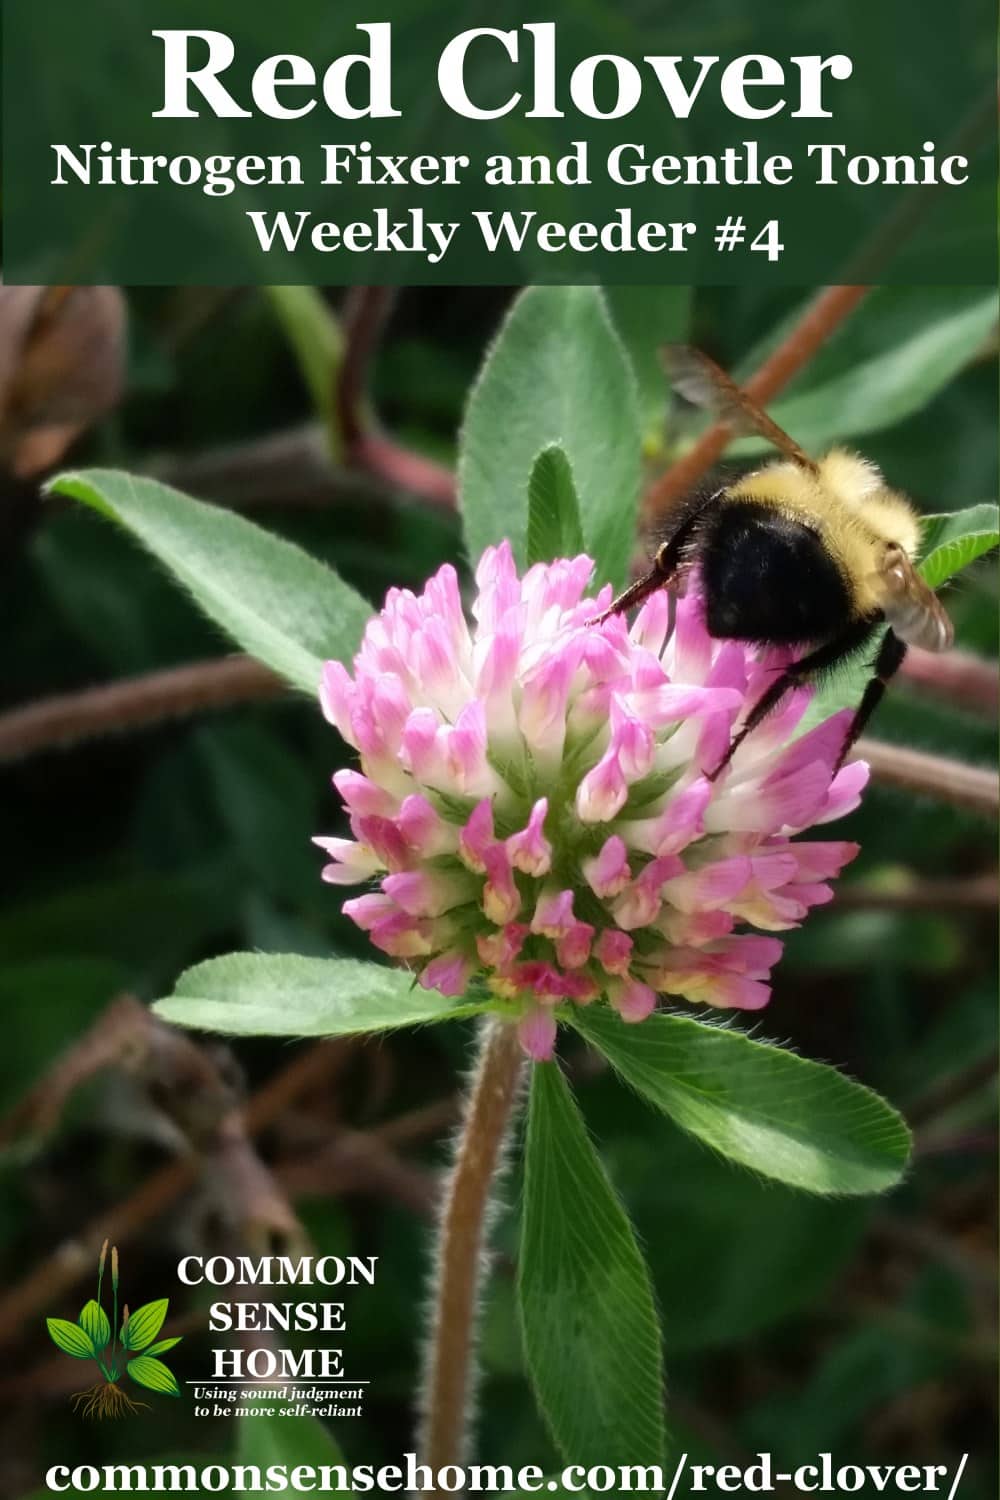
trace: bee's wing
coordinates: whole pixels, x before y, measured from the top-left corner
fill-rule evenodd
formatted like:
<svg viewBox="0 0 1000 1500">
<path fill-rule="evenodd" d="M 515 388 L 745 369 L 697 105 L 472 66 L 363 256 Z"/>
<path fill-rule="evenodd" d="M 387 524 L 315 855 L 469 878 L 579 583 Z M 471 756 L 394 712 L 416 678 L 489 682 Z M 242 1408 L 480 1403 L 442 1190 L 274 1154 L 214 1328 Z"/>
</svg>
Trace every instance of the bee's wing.
<svg viewBox="0 0 1000 1500">
<path fill-rule="evenodd" d="M 894 546 L 887 549 L 882 563 L 875 577 L 876 592 L 881 596 L 881 607 L 888 623 L 899 638 L 907 643 L 935 652 L 946 650 L 952 645 L 954 637 L 953 625 L 937 596 L 921 577 L 902 548 Z"/>
<path fill-rule="evenodd" d="M 793 461 L 812 472 L 816 472 L 817 465 L 792 438 L 777 425 L 748 393 L 738 386 L 722 368 L 700 351 L 685 345 L 665 345 L 661 351 L 662 360 L 673 388 L 688 402 L 712 412 L 735 431 L 755 431 Z"/>
</svg>

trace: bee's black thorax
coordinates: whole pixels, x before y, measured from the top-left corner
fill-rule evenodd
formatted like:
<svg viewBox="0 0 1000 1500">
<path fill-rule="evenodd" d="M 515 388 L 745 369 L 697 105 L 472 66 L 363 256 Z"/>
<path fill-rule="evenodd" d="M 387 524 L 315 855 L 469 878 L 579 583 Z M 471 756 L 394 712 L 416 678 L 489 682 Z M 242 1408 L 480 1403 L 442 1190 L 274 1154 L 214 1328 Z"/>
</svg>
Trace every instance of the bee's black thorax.
<svg viewBox="0 0 1000 1500">
<path fill-rule="evenodd" d="M 849 588 L 817 531 L 762 502 L 722 502 L 703 512 L 696 547 L 701 566 L 708 633 L 718 638 L 777 645 L 821 641 L 833 636 L 858 617 Z"/>
</svg>

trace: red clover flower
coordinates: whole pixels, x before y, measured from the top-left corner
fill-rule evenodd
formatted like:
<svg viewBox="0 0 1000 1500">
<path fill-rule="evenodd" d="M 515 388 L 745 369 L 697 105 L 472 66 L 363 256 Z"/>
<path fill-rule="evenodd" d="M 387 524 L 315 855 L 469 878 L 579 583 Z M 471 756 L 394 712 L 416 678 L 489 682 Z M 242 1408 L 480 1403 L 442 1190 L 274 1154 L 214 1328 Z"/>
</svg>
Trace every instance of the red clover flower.
<svg viewBox="0 0 1000 1500">
<path fill-rule="evenodd" d="M 455 570 L 443 565 L 419 595 L 394 588 L 367 629 L 351 674 L 339 661 L 326 663 L 320 695 L 325 716 L 360 754 L 361 770 L 341 770 L 332 778 L 347 808 L 353 838 L 318 838 L 330 859 L 322 877 L 334 885 L 369 884 L 372 888 L 343 907 L 379 950 L 410 965 L 422 986 L 460 997 L 476 978 L 518 1008 L 521 1043 L 536 1060 L 552 1056 L 558 1006 L 607 1000 L 627 1022 L 641 1022 L 663 994 L 724 1008 L 759 1009 L 770 999 L 769 974 L 783 947 L 770 933 L 797 926 L 812 906 L 831 900 L 830 881 L 857 852 L 855 843 L 792 839 L 855 808 L 868 777 L 866 765 L 855 762 L 832 774 L 851 712 L 846 710 L 793 739 L 813 690 L 799 687 L 742 745 L 716 783 L 704 775 L 724 756 L 734 728 L 790 654 L 711 639 L 704 626 L 696 583 L 674 605 L 663 590 L 648 599 L 630 627 L 622 617 L 589 623 L 610 601 L 610 590 L 585 597 L 594 564 L 586 555 L 534 566 L 519 579 L 508 543 L 487 550 L 479 563 L 472 626 L 464 618 Z"/>
</svg>

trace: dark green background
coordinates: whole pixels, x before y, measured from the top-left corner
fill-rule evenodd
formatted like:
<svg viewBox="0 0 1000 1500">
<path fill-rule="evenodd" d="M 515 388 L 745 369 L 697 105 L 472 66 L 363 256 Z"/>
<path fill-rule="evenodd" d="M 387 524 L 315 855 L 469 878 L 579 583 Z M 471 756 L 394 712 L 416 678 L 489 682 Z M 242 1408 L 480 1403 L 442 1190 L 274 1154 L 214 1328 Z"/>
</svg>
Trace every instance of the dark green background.
<svg viewBox="0 0 1000 1500">
<path fill-rule="evenodd" d="M 115 0 L 8 0 L 4 7 L 5 275 L 9 281 L 114 281 L 131 284 L 264 282 L 506 284 L 536 281 L 707 282 L 910 281 L 964 283 L 991 281 L 995 268 L 994 8 L 989 0 L 958 0 L 946 7 L 916 5 L 907 0 L 737 4 L 732 0 L 629 0 L 625 3 L 442 7 L 428 0 L 396 0 L 375 8 L 302 0 L 273 8 L 224 0 L 145 0 L 140 6 Z M 210 198 L 194 187 L 50 187 L 53 140 L 71 145 L 104 140 L 145 152 L 206 154 L 296 152 L 308 173 L 321 144 L 369 140 L 376 150 L 471 154 L 474 164 L 494 152 L 563 154 L 573 140 L 588 139 L 595 168 L 618 141 L 645 142 L 648 154 L 710 152 L 754 138 L 764 154 L 783 152 L 797 164 L 794 182 L 786 187 L 619 187 L 598 176 L 590 187 L 489 189 L 473 169 L 458 188 L 325 188 L 238 188 L 230 197 Z M 153 28 L 188 26 L 226 31 L 236 42 L 237 60 L 224 82 L 242 100 L 255 64 L 277 51 L 303 54 L 321 71 L 340 53 L 358 51 L 360 19 L 393 21 L 393 97 L 402 119 L 339 121 L 321 105 L 301 120 L 154 120 L 162 95 L 162 50 Z M 413 205 L 442 220 L 463 219 L 472 209 L 536 208 L 540 219 L 603 221 L 627 204 L 640 220 L 696 220 L 696 248 L 686 255 L 488 254 L 475 226 L 462 227 L 447 258 L 435 267 L 415 255 L 259 251 L 245 209 L 311 209 L 342 224 L 388 206 L 398 218 Z M 557 121 L 528 120 L 519 111 L 490 124 L 460 119 L 442 105 L 436 87 L 437 58 L 449 38 L 476 25 L 512 27 L 532 18 L 558 21 L 559 97 L 568 117 Z M 687 121 L 673 120 L 650 72 L 639 109 L 621 121 L 588 122 L 568 102 L 568 73 L 583 56 L 720 55 Z M 790 56 L 842 52 L 854 59 L 853 78 L 825 84 L 832 120 L 793 119 L 789 109 L 766 122 L 731 117 L 719 100 L 717 78 L 728 59 L 748 53 Z M 804 148 L 811 142 L 843 142 L 850 154 L 919 153 L 925 140 L 971 156 L 971 181 L 961 188 L 817 187 Z M 527 82 L 530 54 L 523 36 L 519 69 L 488 45 L 473 53 L 472 96 L 500 101 Z M 751 237 L 772 217 L 779 217 L 785 250 L 779 263 L 744 248 L 720 255 L 711 244 L 715 222 L 734 212 L 744 214 Z M 797 71 L 789 68 L 789 96 L 795 97 Z"/>
</svg>

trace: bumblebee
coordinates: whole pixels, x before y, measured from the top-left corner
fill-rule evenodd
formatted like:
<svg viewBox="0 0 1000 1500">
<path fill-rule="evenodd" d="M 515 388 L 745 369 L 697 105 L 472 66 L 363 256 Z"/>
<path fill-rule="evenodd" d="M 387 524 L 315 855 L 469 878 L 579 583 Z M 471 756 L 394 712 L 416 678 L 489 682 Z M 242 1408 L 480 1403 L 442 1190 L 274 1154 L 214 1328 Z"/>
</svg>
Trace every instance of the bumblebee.
<svg viewBox="0 0 1000 1500">
<path fill-rule="evenodd" d="M 835 768 L 840 768 L 912 644 L 938 653 L 953 644 L 953 626 L 939 600 L 915 569 L 921 521 L 907 499 L 887 487 L 878 468 L 865 458 L 836 447 L 819 460 L 812 459 L 713 361 L 695 349 L 670 345 L 663 354 L 674 388 L 687 400 L 710 409 L 732 429 L 757 431 L 783 456 L 712 493 L 692 497 L 678 509 L 646 575 L 617 597 L 600 620 L 626 611 L 659 588 L 676 588 L 690 569 L 698 567 L 708 634 L 755 645 L 801 648 L 803 654 L 782 670 L 750 710 L 709 780 L 717 779 L 741 743 L 791 690 L 863 652 L 882 630 L 870 678 L 847 732 Z"/>
</svg>

